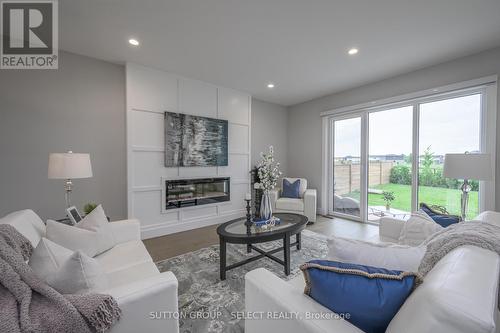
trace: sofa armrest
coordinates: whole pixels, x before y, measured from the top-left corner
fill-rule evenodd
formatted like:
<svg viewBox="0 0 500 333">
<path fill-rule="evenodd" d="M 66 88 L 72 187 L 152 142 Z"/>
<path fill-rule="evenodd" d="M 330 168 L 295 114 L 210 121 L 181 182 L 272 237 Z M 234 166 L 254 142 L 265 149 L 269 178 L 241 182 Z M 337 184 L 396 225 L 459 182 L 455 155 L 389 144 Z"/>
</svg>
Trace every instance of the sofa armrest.
<svg viewBox="0 0 500 333">
<path fill-rule="evenodd" d="M 500 226 L 500 212 L 490 211 L 485 211 L 481 213 L 473 220 L 476 220 L 486 222 L 491 224 L 495 224 Z"/>
<path fill-rule="evenodd" d="M 316 189 L 307 189 L 304 193 L 304 215 L 308 217 L 309 222 L 314 222 L 316 221 L 317 199 L 317 193 Z"/>
<path fill-rule="evenodd" d="M 264 268 L 260 268 L 245 274 L 245 311 L 250 317 L 245 319 L 245 333 L 279 332 L 294 333 L 301 333 L 305 332 L 312 333 L 362 333 L 359 329 L 342 319 L 334 318 L 335 314 L 304 294 L 303 291 L 282 280 Z M 271 317 L 275 315 L 294 315 L 286 319 L 278 319 Z M 321 319 L 317 318 L 322 315 L 326 315 Z M 311 315 L 316 316 L 314 319 Z"/>
<path fill-rule="evenodd" d="M 178 312 L 178 300 L 177 296 L 178 282 L 176 278 L 172 272 L 164 272 L 146 279 L 107 290 L 103 292 L 114 297 L 122 311 L 121 319 L 111 328 L 110 333 L 135 333 L 139 332 L 158 333 L 179 333 Z"/>
<path fill-rule="evenodd" d="M 116 242 L 119 243 L 123 243 L 136 240 L 141 241 L 140 226 L 140 222 L 135 219 L 128 219 L 130 220 L 125 220 L 110 222 Z"/>
<path fill-rule="evenodd" d="M 280 194 L 281 194 L 279 189 L 276 189 L 269 191 L 269 194 L 272 207 L 272 211 L 275 212 L 276 210 L 276 201 L 280 198 Z"/>
<path fill-rule="evenodd" d="M 380 241 L 387 242 L 398 243 L 400 234 L 405 222 L 404 220 L 397 219 L 389 217 L 381 217 L 379 225 L 379 233 Z"/>
</svg>

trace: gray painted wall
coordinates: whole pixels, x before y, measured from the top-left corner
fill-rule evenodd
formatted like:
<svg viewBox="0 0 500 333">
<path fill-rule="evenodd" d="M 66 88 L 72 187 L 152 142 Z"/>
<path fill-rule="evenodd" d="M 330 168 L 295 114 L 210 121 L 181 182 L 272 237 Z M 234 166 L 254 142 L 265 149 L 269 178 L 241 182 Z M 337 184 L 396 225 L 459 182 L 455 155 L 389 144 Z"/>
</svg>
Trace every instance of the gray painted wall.
<svg viewBox="0 0 500 333">
<path fill-rule="evenodd" d="M 252 134 L 251 138 L 252 148 L 252 167 L 255 166 L 260 159 L 260 152 L 268 150 L 269 145 L 273 145 L 275 152 L 275 159 L 280 162 L 282 174 L 287 175 L 288 169 L 287 164 L 288 142 L 287 134 L 288 120 L 288 113 L 286 107 L 252 98 Z"/>
<path fill-rule="evenodd" d="M 293 106 L 289 108 L 288 147 L 288 170 L 293 175 L 307 178 L 312 187 L 317 188 L 320 195 L 321 185 L 321 112 L 338 108 L 372 101 L 431 88 L 491 75 L 496 75 L 500 73 L 500 48 L 495 49 L 434 66 L 339 93 L 330 95 Z M 500 168 L 496 167 L 496 210 L 500 210 Z M 500 135 L 497 135 L 497 166 L 500 165 Z M 500 128 L 500 116 L 497 116 L 497 128 Z M 500 104 L 500 93 L 497 100 Z"/>
<path fill-rule="evenodd" d="M 64 218 L 64 181 L 47 179 L 48 154 L 52 152 L 64 152 L 68 150 L 90 153 L 93 166 L 94 178 L 75 180 L 73 203 L 81 210 L 83 205 L 89 201 L 102 203 L 108 215 L 114 219 L 126 217 L 125 89 L 124 67 L 90 58 L 60 51 L 59 70 L 0 70 L 0 216 L 12 211 L 27 208 L 33 209 L 43 218 Z"/>
<path fill-rule="evenodd" d="M 65 206 L 64 202 L 63 181 L 47 179 L 48 153 L 70 151 L 91 153 L 94 177 L 90 179 L 75 180 L 74 203 L 81 209 L 86 202 L 93 201 L 102 203 L 110 217 L 117 219 L 126 217 L 125 85 L 124 67 L 94 59 L 69 53 L 60 52 L 60 70 L 1 70 L 0 78 L 0 217 L 12 211 L 25 208 L 33 209 L 44 218 L 59 218 L 63 216 Z M 417 91 L 429 88 L 500 73 L 500 48 L 492 50 L 321 98 L 287 108 L 255 99 L 252 100 L 252 166 L 258 161 L 260 151 L 266 150 L 269 144 L 274 145 L 277 159 L 281 162 L 284 175 L 308 178 L 311 187 L 321 190 L 321 119 L 319 114 L 323 111 Z M 497 210 L 500 210 L 500 171 L 497 167 Z M 500 134 L 497 138 L 497 165 L 500 161 Z M 497 119 L 500 126 L 500 115 Z"/>
</svg>

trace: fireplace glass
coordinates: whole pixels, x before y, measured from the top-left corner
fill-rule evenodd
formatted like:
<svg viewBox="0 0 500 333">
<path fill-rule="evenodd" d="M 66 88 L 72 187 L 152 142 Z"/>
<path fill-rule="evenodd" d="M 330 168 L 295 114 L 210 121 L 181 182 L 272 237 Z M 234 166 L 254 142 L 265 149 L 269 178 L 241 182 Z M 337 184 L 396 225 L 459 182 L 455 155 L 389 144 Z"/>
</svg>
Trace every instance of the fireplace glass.
<svg viewBox="0 0 500 333">
<path fill-rule="evenodd" d="M 230 178 L 205 178 L 201 179 L 165 180 L 166 209 L 174 209 L 184 207 L 201 205 L 229 201 L 230 199 Z"/>
</svg>

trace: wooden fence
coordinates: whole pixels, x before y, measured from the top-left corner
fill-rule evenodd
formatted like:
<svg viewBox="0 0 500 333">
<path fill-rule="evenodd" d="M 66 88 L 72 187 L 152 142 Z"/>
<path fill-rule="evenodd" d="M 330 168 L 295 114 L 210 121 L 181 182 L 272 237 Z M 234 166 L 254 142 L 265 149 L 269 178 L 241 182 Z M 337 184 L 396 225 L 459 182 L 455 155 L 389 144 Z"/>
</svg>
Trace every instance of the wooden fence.
<svg viewBox="0 0 500 333">
<path fill-rule="evenodd" d="M 346 164 L 339 164 L 335 164 L 334 180 L 335 182 L 335 194 L 340 195 L 346 194 L 356 190 L 360 190 L 360 163 Z M 390 172 L 394 164 L 392 161 L 373 161 L 369 163 L 369 175 L 368 179 L 369 183 L 369 187 L 390 183 Z"/>
</svg>

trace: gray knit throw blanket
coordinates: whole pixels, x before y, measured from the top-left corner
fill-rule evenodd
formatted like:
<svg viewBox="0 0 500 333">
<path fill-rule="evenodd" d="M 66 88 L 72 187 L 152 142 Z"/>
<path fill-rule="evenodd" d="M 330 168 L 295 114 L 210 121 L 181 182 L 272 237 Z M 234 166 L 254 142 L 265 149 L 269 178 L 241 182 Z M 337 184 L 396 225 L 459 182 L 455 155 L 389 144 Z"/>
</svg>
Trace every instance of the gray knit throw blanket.
<svg viewBox="0 0 500 333">
<path fill-rule="evenodd" d="M 104 332 L 110 329 L 120 317 L 121 312 L 115 300 L 109 295 L 92 294 L 72 295 L 62 295 L 36 276 L 26 262 L 29 258 L 33 250 L 31 243 L 12 226 L 5 224 L 0 224 L 0 332 L 19 333 L 43 333 L 47 332 L 70 333 Z"/>
<path fill-rule="evenodd" d="M 492 251 L 500 255 L 500 226 L 480 221 L 468 221 L 455 224 L 443 229 L 427 238 L 423 243 L 427 248 L 426 252 L 420 264 L 418 271 L 423 277 L 433 268 L 436 263 L 452 250 L 461 246 L 468 245 L 475 246 Z"/>
</svg>

